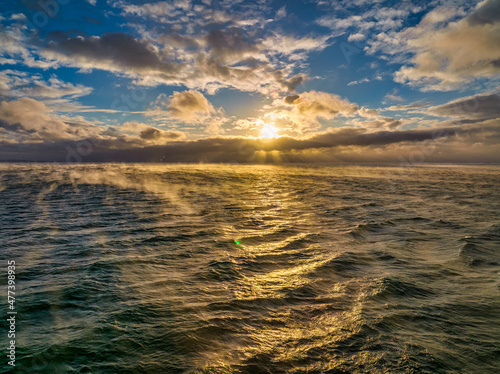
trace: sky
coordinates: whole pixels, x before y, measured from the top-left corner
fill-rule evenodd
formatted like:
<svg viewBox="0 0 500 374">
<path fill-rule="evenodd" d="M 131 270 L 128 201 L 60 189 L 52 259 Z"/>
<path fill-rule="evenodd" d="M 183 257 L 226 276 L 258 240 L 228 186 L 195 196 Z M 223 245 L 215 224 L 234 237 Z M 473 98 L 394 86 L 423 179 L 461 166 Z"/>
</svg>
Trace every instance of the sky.
<svg viewBox="0 0 500 374">
<path fill-rule="evenodd" d="M 500 163 L 500 0 L 473 1 L 461 0 L 409 1 L 361 0 L 298 0 L 294 1 L 190 0 L 150 2 L 121 0 L 22 0 L 0 4 L 0 161 L 91 162 L 225 162 L 237 163 L 330 162 L 391 162 L 414 165 L 430 162 L 445 163 Z"/>
</svg>

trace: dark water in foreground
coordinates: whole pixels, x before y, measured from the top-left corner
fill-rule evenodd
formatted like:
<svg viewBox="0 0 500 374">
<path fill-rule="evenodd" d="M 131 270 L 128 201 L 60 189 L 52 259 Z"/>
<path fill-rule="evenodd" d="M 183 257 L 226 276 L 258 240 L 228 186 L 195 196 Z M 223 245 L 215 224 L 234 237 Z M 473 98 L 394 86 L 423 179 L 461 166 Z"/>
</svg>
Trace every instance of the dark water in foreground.
<svg viewBox="0 0 500 374">
<path fill-rule="evenodd" d="M 3 289 L 6 283 L 6 259 L 17 261 L 17 367 L 12 372 L 33 373 L 500 373 L 500 167 L 423 167 L 408 169 L 385 167 L 328 167 L 183 165 L 4 165 L 0 166 L 0 183 Z M 6 354 L 2 354 L 2 372 L 8 372 Z M 6 316 L 6 296 L 1 297 L 2 316 Z M 5 346 L 7 326 L 4 321 L 1 342 Z"/>
</svg>

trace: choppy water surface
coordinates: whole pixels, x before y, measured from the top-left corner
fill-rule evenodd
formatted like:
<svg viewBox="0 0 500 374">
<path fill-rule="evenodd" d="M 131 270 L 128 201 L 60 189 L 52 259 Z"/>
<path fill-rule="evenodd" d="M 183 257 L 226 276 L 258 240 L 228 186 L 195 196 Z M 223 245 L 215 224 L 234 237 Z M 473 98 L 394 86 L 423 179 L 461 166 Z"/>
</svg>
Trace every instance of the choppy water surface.
<svg viewBox="0 0 500 374">
<path fill-rule="evenodd" d="M 500 373 L 500 168 L 479 166 L 441 166 L 410 168 L 345 166 L 319 167 L 215 165 L 29 165 L 0 164 L 2 241 L 6 244 L 0 255 L 3 265 L 8 258 L 17 261 L 18 357 L 16 372 L 40 373 Z M 8 371 L 3 358 L 2 372 Z M 6 303 L 2 300 L 3 317 Z"/>
</svg>

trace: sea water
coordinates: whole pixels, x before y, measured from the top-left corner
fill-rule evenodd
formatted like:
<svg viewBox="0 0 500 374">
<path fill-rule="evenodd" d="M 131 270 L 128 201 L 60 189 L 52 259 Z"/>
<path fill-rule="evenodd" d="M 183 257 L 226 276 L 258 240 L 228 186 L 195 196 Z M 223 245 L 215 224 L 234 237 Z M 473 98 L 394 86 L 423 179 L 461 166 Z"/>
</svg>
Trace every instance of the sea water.
<svg viewBox="0 0 500 374">
<path fill-rule="evenodd" d="M 7 321 L 2 338 L 4 350 L 1 372 L 42 373 L 491 373 L 500 371 L 500 166 L 359 166 L 88 164 L 0 164 L 1 261 L 5 291 L 7 282 L 7 261 L 16 261 L 16 369 L 7 366 Z M 3 320 L 9 316 L 6 290 L 1 301 Z"/>
</svg>

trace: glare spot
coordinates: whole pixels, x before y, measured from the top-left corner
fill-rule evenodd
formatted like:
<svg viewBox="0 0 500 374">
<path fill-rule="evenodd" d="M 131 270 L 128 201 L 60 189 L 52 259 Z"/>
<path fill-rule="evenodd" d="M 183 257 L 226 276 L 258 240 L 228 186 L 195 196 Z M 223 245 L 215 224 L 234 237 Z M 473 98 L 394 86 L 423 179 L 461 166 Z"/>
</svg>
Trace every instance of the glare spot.
<svg viewBox="0 0 500 374">
<path fill-rule="evenodd" d="M 264 122 L 262 126 L 261 137 L 264 138 L 275 138 L 279 137 L 278 130 L 277 128 L 269 124 L 265 123 Z"/>
</svg>

